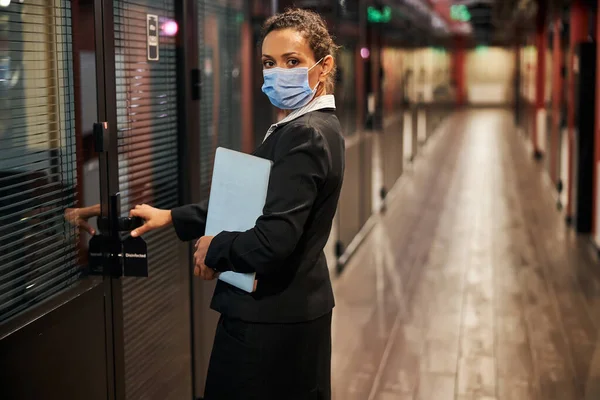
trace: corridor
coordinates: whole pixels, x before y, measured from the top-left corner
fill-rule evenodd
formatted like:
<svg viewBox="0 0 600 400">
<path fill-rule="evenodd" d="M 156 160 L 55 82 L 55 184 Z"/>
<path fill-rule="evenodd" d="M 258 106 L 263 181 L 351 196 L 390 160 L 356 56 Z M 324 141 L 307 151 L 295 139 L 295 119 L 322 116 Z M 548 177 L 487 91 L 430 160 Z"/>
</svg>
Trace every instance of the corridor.
<svg viewBox="0 0 600 400">
<path fill-rule="evenodd" d="M 597 349 L 600 281 L 596 260 L 587 239 L 578 238 L 565 224 L 563 215 L 557 211 L 548 181 L 525 147 L 525 140 L 515 131 L 512 113 L 496 110 L 477 110 L 458 113 L 449 118 L 425 146 L 420 156 L 403 176 L 389 197 L 387 210 L 334 285 L 337 305 L 334 311 L 332 376 L 335 400 L 517 400 L 536 399 L 545 400 L 600 399 L 600 353 Z"/>
</svg>

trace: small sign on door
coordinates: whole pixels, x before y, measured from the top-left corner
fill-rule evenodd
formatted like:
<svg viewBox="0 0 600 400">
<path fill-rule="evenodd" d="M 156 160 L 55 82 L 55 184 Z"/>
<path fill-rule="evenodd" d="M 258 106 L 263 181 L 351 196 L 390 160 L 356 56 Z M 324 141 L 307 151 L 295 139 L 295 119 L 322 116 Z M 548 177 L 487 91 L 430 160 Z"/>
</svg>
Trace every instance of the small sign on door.
<svg viewBox="0 0 600 400">
<path fill-rule="evenodd" d="M 158 16 L 149 14 L 147 16 L 147 59 L 150 61 L 159 61 L 159 45 L 158 22 Z"/>
</svg>

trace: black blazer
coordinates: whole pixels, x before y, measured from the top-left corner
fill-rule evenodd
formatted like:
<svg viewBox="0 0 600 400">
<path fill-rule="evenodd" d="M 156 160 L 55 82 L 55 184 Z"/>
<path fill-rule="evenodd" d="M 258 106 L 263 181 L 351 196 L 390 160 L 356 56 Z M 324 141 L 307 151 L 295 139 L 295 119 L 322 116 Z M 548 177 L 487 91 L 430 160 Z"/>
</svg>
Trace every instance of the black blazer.
<svg viewBox="0 0 600 400">
<path fill-rule="evenodd" d="M 345 147 L 340 125 L 334 111 L 329 109 L 310 112 L 277 128 L 252 154 L 273 161 L 264 215 L 258 219 L 254 228 L 244 232 L 222 232 L 213 239 L 205 261 L 206 265 L 219 271 L 256 272 L 258 282 L 257 291 L 251 295 L 222 281 L 218 281 L 210 307 L 226 316 L 253 322 L 299 322 L 317 318 L 331 311 L 335 304 L 324 249 L 329 237 L 343 181 Z M 197 205 L 187 205 L 172 210 L 173 223 L 179 239 L 187 241 L 204 236 L 207 202 Z"/>
</svg>

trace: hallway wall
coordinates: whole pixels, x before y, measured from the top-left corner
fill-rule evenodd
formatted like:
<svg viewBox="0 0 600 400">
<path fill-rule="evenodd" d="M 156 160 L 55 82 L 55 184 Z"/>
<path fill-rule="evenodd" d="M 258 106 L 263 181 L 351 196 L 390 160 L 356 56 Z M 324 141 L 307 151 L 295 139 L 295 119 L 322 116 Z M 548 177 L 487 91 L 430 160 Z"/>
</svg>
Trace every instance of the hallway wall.
<svg viewBox="0 0 600 400">
<path fill-rule="evenodd" d="M 479 47 L 468 52 L 467 56 L 466 77 L 468 97 L 469 103 L 476 105 L 510 105 L 513 101 L 514 95 L 513 82 L 515 71 L 515 67 L 514 52 L 509 49 L 498 47 Z"/>
</svg>

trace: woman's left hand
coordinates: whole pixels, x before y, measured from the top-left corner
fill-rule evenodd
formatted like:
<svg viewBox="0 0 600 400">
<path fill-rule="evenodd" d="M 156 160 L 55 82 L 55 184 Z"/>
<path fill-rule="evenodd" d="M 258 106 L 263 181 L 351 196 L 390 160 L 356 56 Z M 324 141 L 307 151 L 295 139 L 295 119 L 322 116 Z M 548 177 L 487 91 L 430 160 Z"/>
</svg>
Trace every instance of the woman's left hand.
<svg viewBox="0 0 600 400">
<path fill-rule="evenodd" d="M 195 246 L 196 250 L 194 254 L 194 275 L 200 277 L 204 280 L 212 280 L 216 278 L 217 274 L 214 270 L 210 268 L 205 265 L 205 260 L 210 244 L 214 237 L 212 236 L 204 236 L 197 241 Z"/>
</svg>

